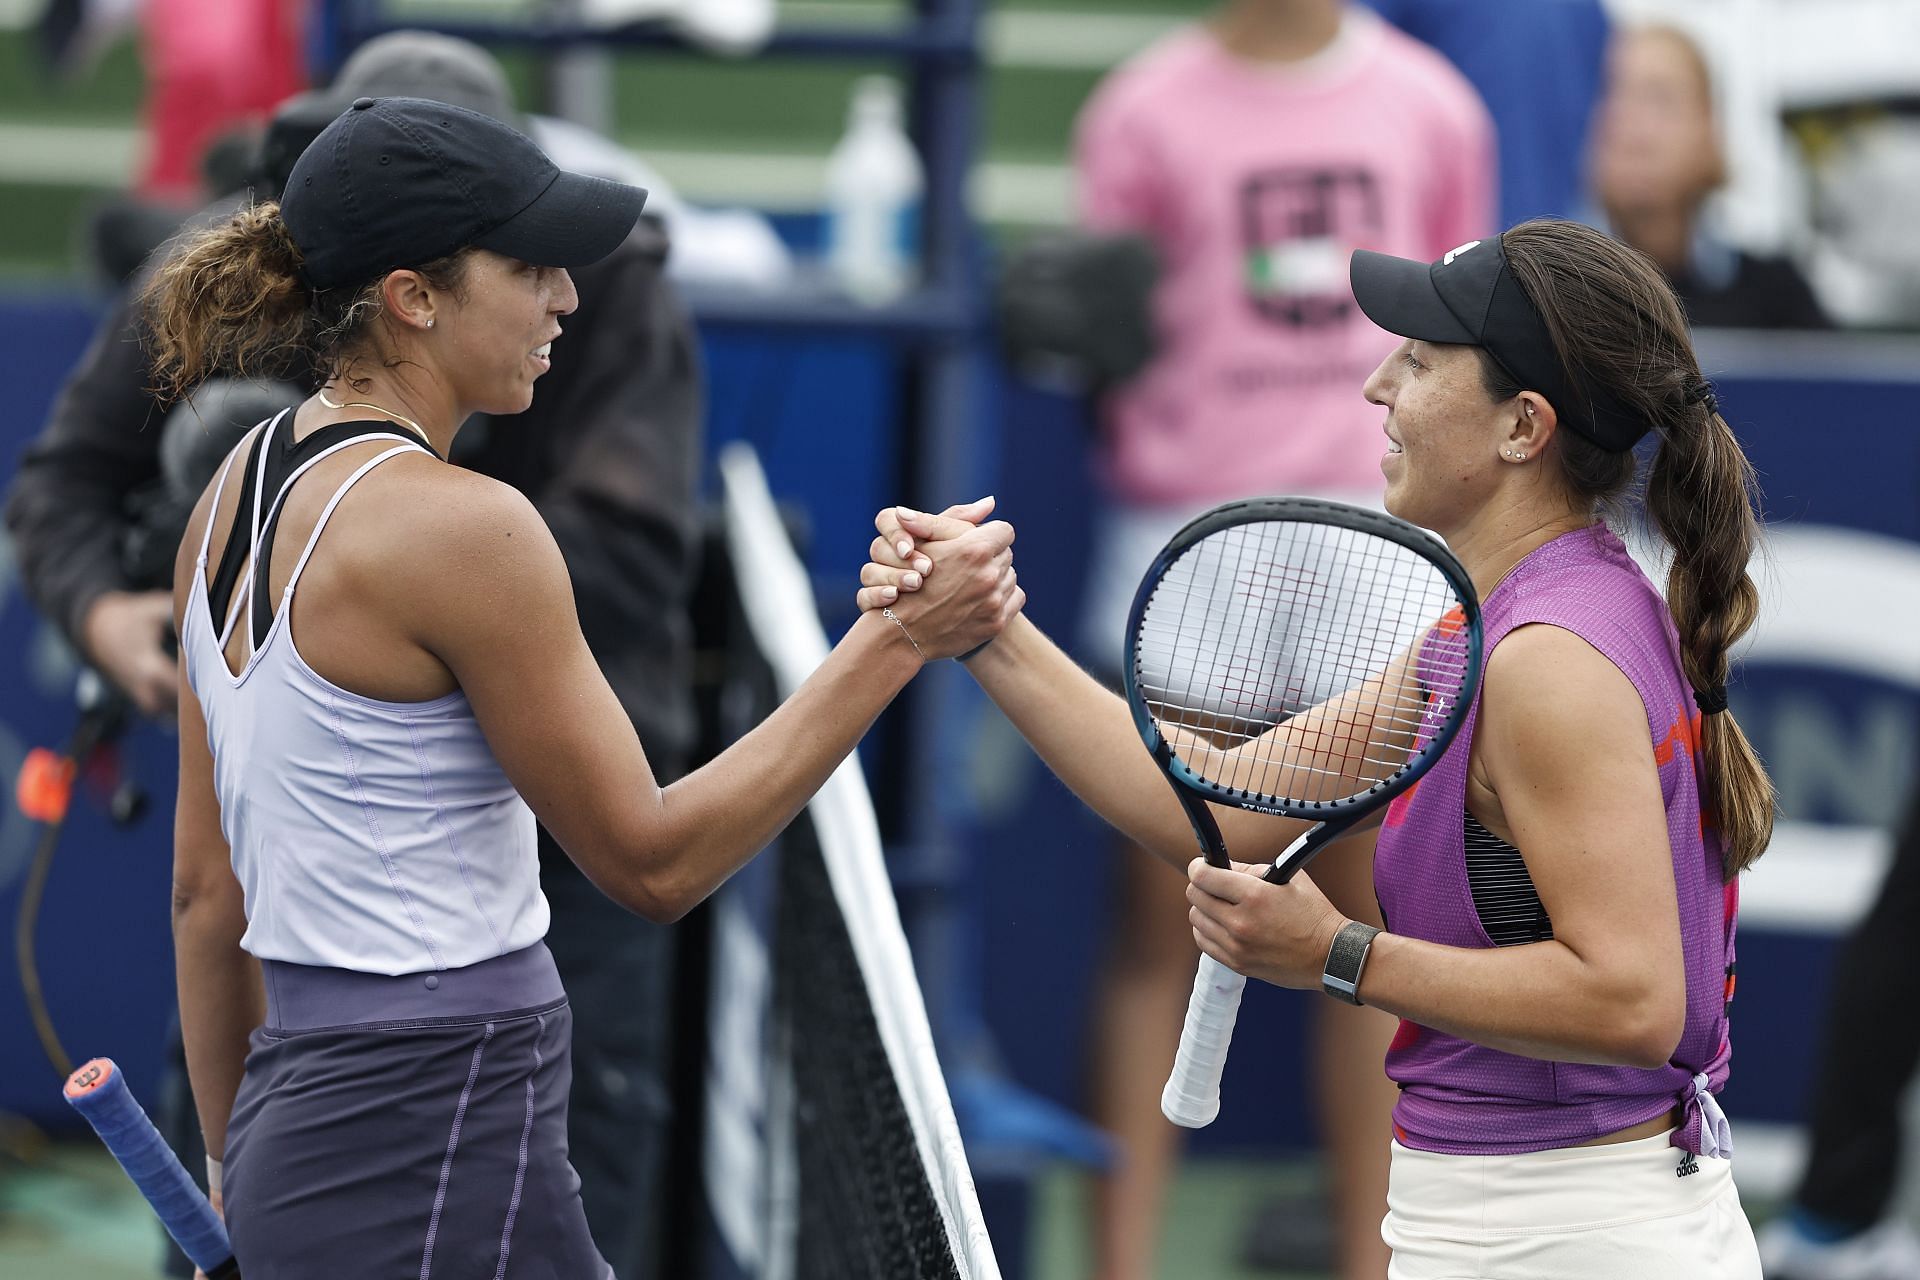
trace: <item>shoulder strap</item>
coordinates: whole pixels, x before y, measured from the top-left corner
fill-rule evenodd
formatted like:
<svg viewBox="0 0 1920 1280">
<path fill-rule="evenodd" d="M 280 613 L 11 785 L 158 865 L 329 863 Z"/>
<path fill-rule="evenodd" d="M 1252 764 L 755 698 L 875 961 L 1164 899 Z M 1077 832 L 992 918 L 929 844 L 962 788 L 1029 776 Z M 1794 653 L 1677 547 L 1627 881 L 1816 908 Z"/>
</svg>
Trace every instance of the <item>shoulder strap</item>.
<svg viewBox="0 0 1920 1280">
<path fill-rule="evenodd" d="M 248 482 L 258 473 L 266 439 L 285 415 L 285 411 L 270 420 L 257 432 L 247 455 L 237 508 L 216 571 L 208 581 L 209 614 L 219 638 L 219 647 L 223 649 L 232 629 L 232 620 L 237 612 L 234 593 L 251 551 L 251 537 L 243 540 L 239 535 L 242 529 L 251 529 L 254 523 L 257 484 Z M 210 514 L 208 525 L 209 538 L 217 511 L 217 502 L 215 511 Z"/>
<path fill-rule="evenodd" d="M 336 492 L 313 531 L 285 594 L 290 595 L 292 586 L 311 551 L 326 520 L 341 497 L 371 466 L 399 453 L 413 451 L 439 456 L 416 436 L 381 423 L 380 429 L 368 430 L 363 422 L 319 428 L 291 449 L 282 451 L 274 470 L 292 468 L 279 482 L 257 545 L 247 591 L 250 602 L 251 639 L 255 649 L 264 644 L 273 619 L 273 602 L 269 585 L 273 541 L 286 496 L 299 478 L 322 460 L 343 449 L 371 440 L 396 440 L 397 447 L 384 452 L 354 473 Z"/>
<path fill-rule="evenodd" d="M 363 463 L 341 483 L 323 509 L 313 528 L 283 592 L 283 608 L 291 601 L 296 584 L 313 553 L 320 537 L 333 513 L 350 489 L 375 467 L 392 458 L 408 452 L 422 452 L 431 454 L 432 450 L 424 448 L 416 441 L 406 440 Z"/>
<path fill-rule="evenodd" d="M 221 466 L 213 492 L 213 496 L 196 561 L 196 568 L 204 570 L 207 564 L 213 527 L 224 493 L 224 487 L 232 467 L 233 462 L 239 451 L 236 444 Z"/>
<path fill-rule="evenodd" d="M 412 443 L 439 460 L 444 460 L 430 444 L 419 436 L 381 420 L 365 420 L 332 424 L 317 428 L 296 443 L 290 435 L 282 447 L 281 454 L 287 465 L 292 466 L 320 451 L 327 450 L 344 441 L 378 438 L 392 438 Z"/>
</svg>

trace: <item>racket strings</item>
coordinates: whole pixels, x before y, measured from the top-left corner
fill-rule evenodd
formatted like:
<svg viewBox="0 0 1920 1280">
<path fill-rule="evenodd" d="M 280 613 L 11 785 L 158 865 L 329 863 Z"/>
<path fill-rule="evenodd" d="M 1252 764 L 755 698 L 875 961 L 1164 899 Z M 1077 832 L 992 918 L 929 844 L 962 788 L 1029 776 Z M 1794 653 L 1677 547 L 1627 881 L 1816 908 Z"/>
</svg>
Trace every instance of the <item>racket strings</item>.
<svg viewBox="0 0 1920 1280">
<path fill-rule="evenodd" d="M 1412 548 L 1364 531 L 1304 521 L 1266 521 L 1228 527 L 1187 548 L 1166 570 L 1146 606 L 1135 642 L 1136 680 L 1163 734 L 1189 769 L 1209 782 L 1276 800 L 1302 802 L 1340 800 L 1388 779 L 1416 759 L 1430 728 L 1451 711 L 1470 674 L 1459 598 L 1438 567 Z"/>
</svg>

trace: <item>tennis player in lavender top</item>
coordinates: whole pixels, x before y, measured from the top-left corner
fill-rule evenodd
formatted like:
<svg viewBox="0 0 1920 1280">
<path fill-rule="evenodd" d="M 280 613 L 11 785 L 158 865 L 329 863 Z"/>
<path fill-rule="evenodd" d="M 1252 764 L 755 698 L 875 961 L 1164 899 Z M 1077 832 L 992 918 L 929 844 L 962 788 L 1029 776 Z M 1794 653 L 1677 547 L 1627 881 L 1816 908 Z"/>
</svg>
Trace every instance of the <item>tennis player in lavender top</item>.
<svg viewBox="0 0 1920 1280">
<path fill-rule="evenodd" d="M 923 663 L 985 643 L 1021 605 L 1004 523 L 929 554 L 943 579 L 888 617 L 861 618 L 821 667 L 775 714 L 707 766 L 666 788 L 658 787 L 630 721 L 585 645 L 558 545 L 531 505 L 511 488 L 442 461 L 468 415 L 526 411 L 577 298 L 567 270 L 610 254 L 635 226 L 644 191 L 557 170 L 530 141 L 488 116 L 425 100 L 363 97 L 324 130 L 295 166 L 281 203 L 255 206 L 177 246 L 146 295 L 160 380 L 175 395 L 213 373 L 318 372 L 320 388 L 248 435 L 199 501 L 177 559 L 175 615 L 183 655 L 173 912 L 181 1019 L 193 1091 L 240 1271 L 251 1280 L 413 1276 L 599 1280 L 612 1274 L 591 1240 L 565 1142 L 572 1016 L 549 951 L 535 844 L 535 816 L 607 895 L 642 915 L 671 920 L 698 903 L 788 822 Z"/>
<path fill-rule="evenodd" d="M 1387 931 L 1342 919 L 1304 873 L 1281 886 L 1244 871 L 1190 863 L 1191 920 L 1197 945 L 1231 969 L 1280 985 L 1342 993 L 1403 1019 L 1385 1066 L 1399 1086 L 1384 1233 L 1395 1280 L 1617 1277 L 1653 1274 L 1759 1280 L 1759 1260 L 1730 1175 L 1731 1132 L 1714 1096 L 1728 1079 L 1738 874 L 1765 850 L 1773 819 L 1773 789 L 1727 710 L 1728 649 L 1753 623 L 1758 593 L 1746 570 L 1758 535 L 1752 471 L 1699 369 L 1679 303 L 1652 261 L 1583 225 L 1538 221 L 1453 250 L 1432 265 L 1361 252 L 1352 263 L 1354 294 L 1371 319 L 1405 340 L 1365 383 L 1365 397 L 1383 407 L 1388 511 L 1441 534 L 1471 575 L 1482 604 L 1486 656 L 1480 691 L 1461 732 L 1431 772 L 1385 811 L 1373 873 Z M 1128 711 L 1020 618 L 967 666 L 1052 767 L 1088 804 L 1162 856 L 1185 863 L 1193 851 L 1187 824 L 1129 731 Z M 961 512 L 938 517 L 884 510 L 860 603 L 900 597 L 903 562 L 969 527 Z M 1280 853 L 1302 824 L 1215 806 L 1227 846 L 1252 865 Z M 1607 524 L 1645 517 L 1672 557 L 1664 599 Z M 1635 446 L 1656 437 L 1637 504 Z"/>
</svg>

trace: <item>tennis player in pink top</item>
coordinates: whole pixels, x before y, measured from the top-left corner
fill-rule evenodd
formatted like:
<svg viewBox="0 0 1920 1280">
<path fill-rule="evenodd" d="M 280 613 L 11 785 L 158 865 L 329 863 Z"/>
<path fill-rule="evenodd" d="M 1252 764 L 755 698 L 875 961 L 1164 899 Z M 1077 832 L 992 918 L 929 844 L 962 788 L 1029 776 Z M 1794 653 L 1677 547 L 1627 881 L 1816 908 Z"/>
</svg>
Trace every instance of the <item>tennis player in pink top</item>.
<svg viewBox="0 0 1920 1280">
<path fill-rule="evenodd" d="M 1775 815 L 1772 786 L 1728 710 L 1729 650 L 1754 622 L 1759 596 L 1747 569 L 1758 537 L 1753 472 L 1699 368 L 1683 311 L 1649 258 L 1577 223 L 1535 221 L 1422 261 L 1357 252 L 1351 279 L 1368 316 L 1404 339 L 1365 381 L 1389 512 L 1440 533 L 1474 580 L 1485 630 L 1482 683 L 1458 735 L 1430 772 L 1386 808 L 1372 873 L 1386 929 L 1348 917 L 1305 873 L 1284 884 L 1191 860 L 1188 922 L 1201 948 L 1237 973 L 1386 1010 L 1402 1020 L 1385 1065 L 1396 1085 L 1387 1217 L 1391 1280 L 1597 1280 L 1665 1276 L 1705 1280 L 1760 1280 L 1759 1256 L 1730 1173 L 1734 1136 L 1716 1098 L 1729 1076 L 1738 875 L 1765 851 Z M 1190 859 L 1189 826 L 1144 751 L 1126 740 L 1128 710 L 1021 618 L 968 663 L 969 670 L 1063 780 L 1106 819 L 1170 861 Z M 896 542 L 964 534 L 968 521 L 885 511 L 878 520 L 884 558 L 863 570 L 863 606 L 903 583 Z M 1226 845 L 1251 863 L 1272 860 L 1301 823 L 1216 807 Z M 1643 520 L 1672 557 L 1663 595 L 1626 552 L 1607 515 Z"/>
<path fill-rule="evenodd" d="M 1117 687 L 1127 608 L 1150 558 L 1188 518 L 1219 501 L 1249 494 L 1309 494 L 1378 506 L 1376 412 L 1353 392 L 1394 343 L 1359 311 L 1346 278 L 1350 252 L 1362 248 L 1429 260 L 1493 225 L 1496 193 L 1494 130 L 1474 90 L 1440 54 L 1342 0 L 1231 0 L 1204 22 L 1177 31 L 1106 78 L 1078 122 L 1076 156 L 1081 222 L 1093 231 L 1141 233 L 1155 245 L 1163 270 L 1152 304 L 1158 354 L 1140 374 L 1106 398 L 1098 461 L 1108 501 L 1096 533 L 1077 654 Z M 1095 1230 L 1100 1280 L 1133 1280 L 1153 1274 L 1160 1208 L 1179 1140 L 1156 1104 L 1190 985 L 1194 948 L 1182 924 L 1177 881 L 1151 859 L 1129 850 L 1118 864 L 1118 904 L 1096 1006 L 1091 1059 L 1094 1118 L 1120 1138 L 1126 1157 L 1102 1187 Z M 1386 1261 L 1376 1233 L 1387 1171 L 1374 1140 L 1394 1095 L 1372 1068 L 1392 1033 L 1391 1020 L 1330 1006 L 1319 1015 L 1321 1123 L 1333 1169 L 1345 1280 L 1378 1280 Z M 1373 912 L 1365 871 L 1368 836 L 1321 856 L 1320 878 L 1351 913 Z"/>
</svg>

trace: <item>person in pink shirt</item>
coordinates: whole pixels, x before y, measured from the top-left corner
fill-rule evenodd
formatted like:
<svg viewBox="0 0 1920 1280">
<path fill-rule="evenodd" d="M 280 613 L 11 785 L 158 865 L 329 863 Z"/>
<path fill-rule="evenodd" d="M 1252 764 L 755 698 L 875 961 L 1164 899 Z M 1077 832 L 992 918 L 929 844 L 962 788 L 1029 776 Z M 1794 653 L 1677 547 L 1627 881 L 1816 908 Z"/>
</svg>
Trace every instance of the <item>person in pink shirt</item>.
<svg viewBox="0 0 1920 1280">
<path fill-rule="evenodd" d="M 138 184 L 142 196 L 167 203 L 191 205 L 206 199 L 199 167 L 208 144 L 237 124 L 264 121 L 280 103 L 307 85 L 302 44 L 311 0 L 141 0 L 142 53 L 147 85 L 142 111 L 148 141 Z"/>
<path fill-rule="evenodd" d="M 1313 494 L 1378 506 L 1378 411 L 1354 391 L 1397 342 L 1359 312 L 1346 269 L 1355 248 L 1429 260 L 1495 229 L 1496 165 L 1493 127 L 1476 93 L 1442 56 L 1344 0 L 1230 0 L 1204 22 L 1177 31 L 1116 70 L 1097 89 L 1077 122 L 1076 155 L 1081 224 L 1094 232 L 1144 235 L 1155 245 L 1163 271 L 1151 303 L 1158 350 L 1148 366 L 1106 397 L 1097 465 L 1110 501 L 1097 533 L 1080 646 L 1082 659 L 1117 685 L 1127 606 L 1152 556 L 1189 517 L 1217 502 L 1254 493 Z M 1177 1041 L 1196 957 L 1179 880 L 1138 849 L 1126 855 L 1093 1028 L 1091 1096 L 1096 1120 L 1119 1138 L 1124 1159 L 1099 1190 L 1095 1229 L 1096 1274 L 1106 1280 L 1153 1275 L 1162 1196 L 1178 1154 L 1177 1130 L 1161 1117 L 1158 1099 Z M 1329 1004 L 1316 1013 L 1320 1112 L 1335 1184 L 1338 1247 L 1346 1280 L 1378 1280 L 1387 1267 L 1378 1227 L 1386 1203 L 1384 1143 L 1393 1090 L 1376 1069 L 1394 1029 L 1390 1017 Z M 1378 921 L 1370 884 L 1371 836 L 1358 837 L 1318 859 L 1315 877 L 1354 918 Z"/>
</svg>

